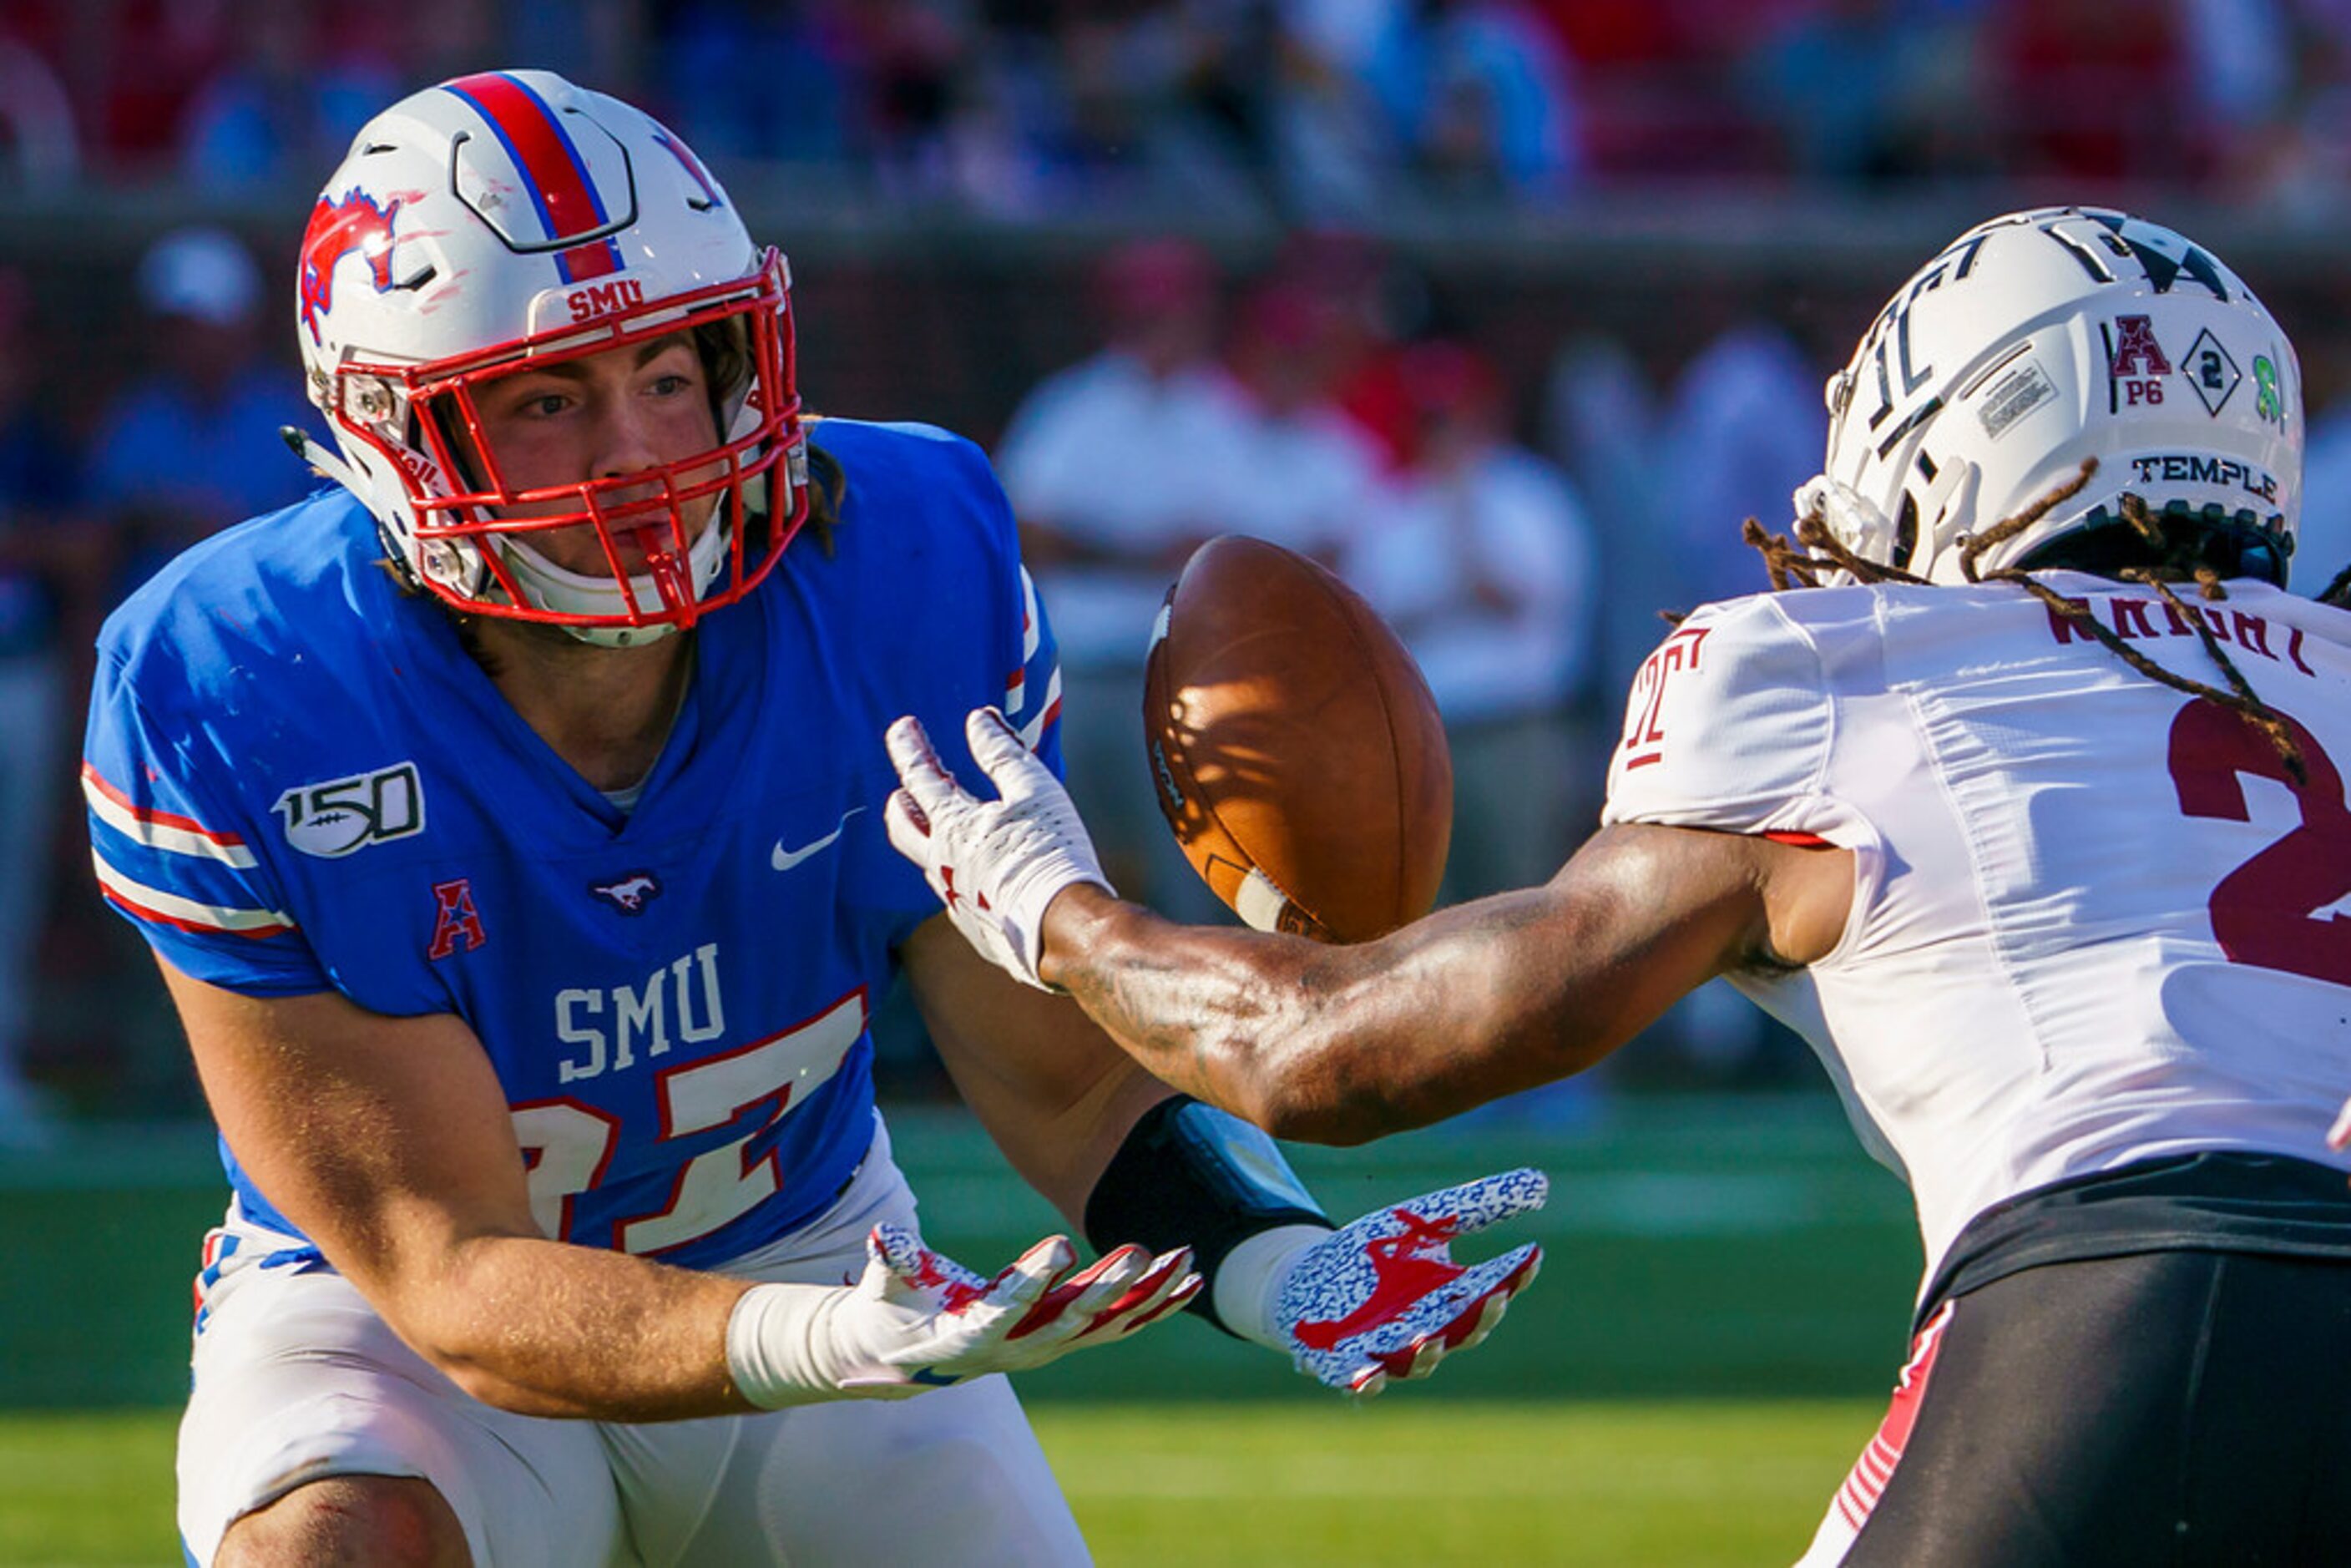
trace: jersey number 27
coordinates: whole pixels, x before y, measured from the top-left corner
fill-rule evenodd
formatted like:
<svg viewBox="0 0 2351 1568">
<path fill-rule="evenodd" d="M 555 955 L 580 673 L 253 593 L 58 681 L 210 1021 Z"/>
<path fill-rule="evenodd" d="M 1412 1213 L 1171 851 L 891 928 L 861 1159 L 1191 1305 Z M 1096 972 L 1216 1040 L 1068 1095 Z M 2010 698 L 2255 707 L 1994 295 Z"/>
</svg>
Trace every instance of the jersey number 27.
<svg viewBox="0 0 2351 1568">
<path fill-rule="evenodd" d="M 614 1218 L 613 1242 L 630 1253 L 658 1253 L 701 1239 L 746 1215 L 780 1190 L 776 1153 L 752 1154 L 751 1142 L 774 1128 L 792 1107 L 831 1079 L 865 1029 L 865 994 L 862 987 L 799 1025 L 724 1054 L 665 1070 L 657 1081 L 663 1140 L 704 1134 L 721 1127 L 741 1127 L 744 1134 L 684 1160 L 659 1212 Z M 566 1098 L 513 1107 L 513 1123 L 526 1158 L 531 1205 L 542 1229 L 553 1239 L 601 1242 L 574 1235 L 574 1199 L 601 1183 L 620 1136 L 620 1124 L 609 1113 Z"/>
</svg>

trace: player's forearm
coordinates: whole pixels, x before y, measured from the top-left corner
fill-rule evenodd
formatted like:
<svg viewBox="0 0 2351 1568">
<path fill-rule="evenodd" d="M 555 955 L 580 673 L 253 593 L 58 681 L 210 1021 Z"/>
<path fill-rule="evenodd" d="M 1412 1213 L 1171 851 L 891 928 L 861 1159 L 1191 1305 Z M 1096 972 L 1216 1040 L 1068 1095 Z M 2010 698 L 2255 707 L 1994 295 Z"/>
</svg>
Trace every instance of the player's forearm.
<svg viewBox="0 0 2351 1568">
<path fill-rule="evenodd" d="M 1380 943 L 1335 948 L 1292 936 L 1174 925 L 1092 888 L 1071 888 L 1057 898 L 1045 921 L 1045 977 L 1067 989 L 1119 1044 L 1163 1082 L 1292 1140 L 1352 1144 L 1449 1116 L 1508 1091 L 1553 1079 L 1589 1063 L 1569 1052 L 1526 977 L 1502 974 L 1482 933 L 1520 917 L 1507 899 L 1450 913 Z"/>
<path fill-rule="evenodd" d="M 726 1350 L 728 1318 L 747 1282 L 536 1238 L 486 1237 L 458 1244 L 434 1276 L 382 1291 L 385 1315 L 418 1350 L 475 1398 L 498 1407 L 533 1416 L 638 1421 L 687 1418 L 749 1410 L 728 1375 Z"/>
</svg>

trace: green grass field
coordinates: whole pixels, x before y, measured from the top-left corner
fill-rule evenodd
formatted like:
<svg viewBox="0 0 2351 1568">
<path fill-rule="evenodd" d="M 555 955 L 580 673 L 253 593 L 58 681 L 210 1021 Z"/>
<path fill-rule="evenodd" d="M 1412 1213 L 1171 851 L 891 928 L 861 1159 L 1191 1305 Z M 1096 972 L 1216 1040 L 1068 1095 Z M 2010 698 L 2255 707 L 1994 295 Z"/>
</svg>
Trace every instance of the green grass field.
<svg viewBox="0 0 2351 1568">
<path fill-rule="evenodd" d="M 1339 1217 L 1514 1163 L 1543 1166 L 1555 1183 L 1545 1211 L 1461 1249 L 1472 1258 L 1529 1238 L 1546 1245 L 1546 1269 L 1487 1345 L 1443 1367 L 1436 1379 L 1353 1408 L 1299 1377 L 1269 1354 L 1180 1321 L 1105 1355 L 1076 1357 L 1022 1380 L 1023 1396 L 1102 1563 L 1746 1564 L 1792 1561 L 1876 1421 L 1903 1350 L 1918 1255 L 1905 1193 L 1867 1163 L 1823 1101 L 1628 1101 L 1574 1131 L 1499 1115 L 1350 1151 L 1293 1150 L 1301 1172 Z M 189 1274 L 224 1195 L 202 1136 L 155 1129 L 91 1134 L 58 1155 L 0 1160 L 0 1213 L 10 1256 L 38 1264 L 0 1272 L 0 1563 L 173 1563 L 179 1560 L 171 1522 L 172 1407 L 184 1392 Z M 928 1112 L 893 1115 L 899 1157 L 923 1197 L 926 1232 L 949 1251 L 987 1269 L 1059 1223 L 964 1121 Z"/>
<path fill-rule="evenodd" d="M 1526 1562 L 1566 1565 L 1747 1565 L 1793 1560 L 1879 1413 L 1873 1402 L 1454 1403 L 1410 1389 L 1364 1406 L 1236 1404 L 1039 1404 L 1035 1422 L 1102 1564 L 1419 1564 Z M 68 1565 L 167 1564 L 177 1561 L 168 1483 L 173 1416 L 167 1410 L 0 1416 L 0 1563 Z"/>
</svg>

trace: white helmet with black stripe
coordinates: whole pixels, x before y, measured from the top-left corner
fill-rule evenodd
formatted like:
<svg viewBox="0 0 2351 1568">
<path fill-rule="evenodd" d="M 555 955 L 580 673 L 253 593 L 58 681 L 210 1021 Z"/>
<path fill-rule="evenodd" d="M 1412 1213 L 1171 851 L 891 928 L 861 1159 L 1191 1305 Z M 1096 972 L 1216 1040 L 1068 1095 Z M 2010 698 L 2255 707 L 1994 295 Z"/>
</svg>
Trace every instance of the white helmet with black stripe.
<svg viewBox="0 0 2351 1568">
<path fill-rule="evenodd" d="M 1969 540 L 2076 477 L 2085 458 L 2097 465 L 2087 485 L 2028 528 L 1981 550 L 1977 570 L 2064 564 L 2102 570 L 2141 548 L 2120 511 L 2123 496 L 2136 495 L 2166 528 L 2201 536 L 2222 573 L 2284 580 L 2299 515 L 2304 428 L 2299 367 L 2285 333 L 2243 282 L 2210 253 L 2172 230 L 2113 210 L 2065 207 L 2012 213 L 1971 228 L 1934 256 L 1886 305 L 1826 392 L 1831 422 L 1824 472 L 1795 494 L 1799 517 L 1814 511 L 1857 558 L 1934 581 L 1965 581 L 1960 555 Z"/>
</svg>

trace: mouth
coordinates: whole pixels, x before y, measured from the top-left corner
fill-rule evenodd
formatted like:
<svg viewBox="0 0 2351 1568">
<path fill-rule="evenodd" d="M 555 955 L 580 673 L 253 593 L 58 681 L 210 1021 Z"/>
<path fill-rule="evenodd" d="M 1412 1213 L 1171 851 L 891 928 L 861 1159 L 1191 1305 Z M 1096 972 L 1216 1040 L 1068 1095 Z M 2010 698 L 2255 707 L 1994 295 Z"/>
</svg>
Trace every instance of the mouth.
<svg viewBox="0 0 2351 1568">
<path fill-rule="evenodd" d="M 682 517 L 665 508 L 641 516 L 611 520 L 606 526 L 616 551 L 626 560 L 656 556 L 681 556 L 687 553 L 712 520 L 707 511 L 699 518 L 689 513 Z"/>
</svg>

